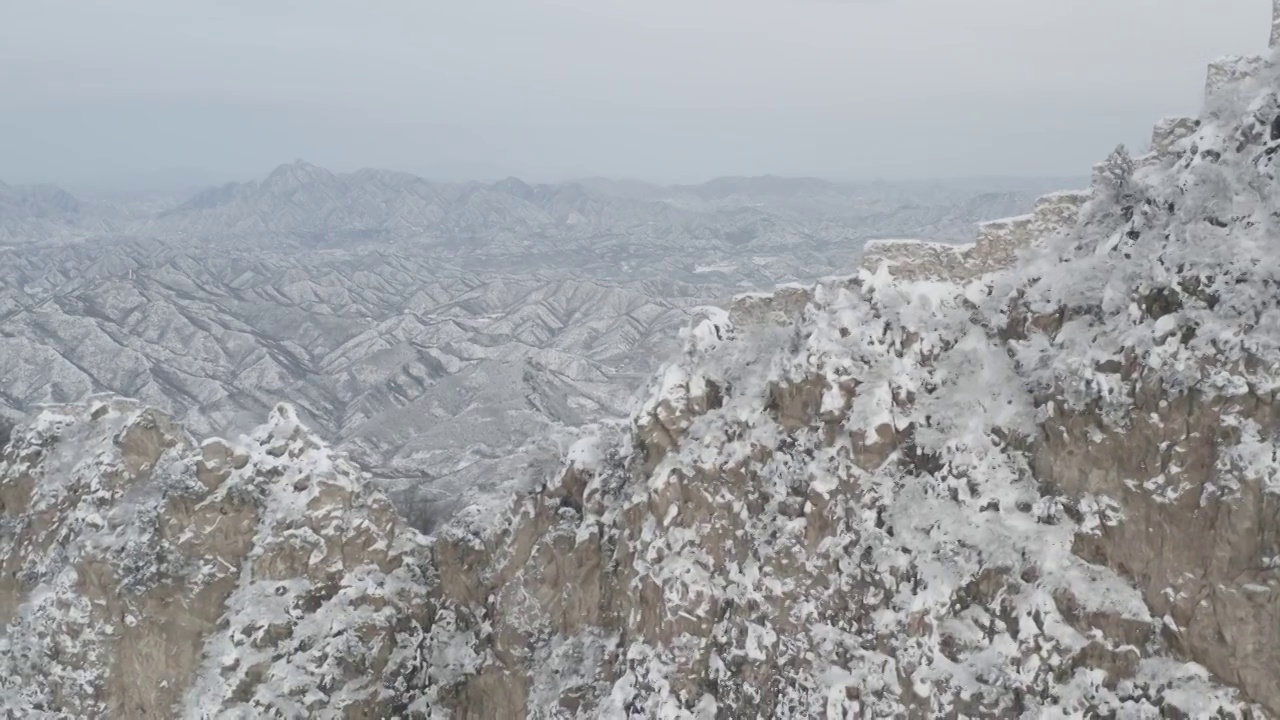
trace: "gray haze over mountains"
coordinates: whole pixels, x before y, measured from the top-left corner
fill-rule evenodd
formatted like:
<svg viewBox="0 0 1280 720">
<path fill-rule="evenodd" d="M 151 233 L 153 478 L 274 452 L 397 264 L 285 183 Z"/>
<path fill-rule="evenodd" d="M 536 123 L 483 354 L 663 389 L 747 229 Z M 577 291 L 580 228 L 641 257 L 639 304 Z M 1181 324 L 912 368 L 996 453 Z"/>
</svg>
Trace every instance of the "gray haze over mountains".
<svg viewBox="0 0 1280 720">
<path fill-rule="evenodd" d="M 723 174 L 814 175 L 836 179 L 1073 174 L 1082 158 L 1103 157 L 1116 143 L 1145 141 L 1152 117 L 1199 110 L 1203 63 L 1252 43 L 1248 29 L 1267 23 L 1265 3 L 1249 0 L 1078 0 L 1069 3 L 1002 0 L 660 0 L 617 2 L 590 0 L 353 3 L 337 0 L 193 3 L 135 0 L 102 3 L 46 0 L 6 4 L 0 28 L 0 167 L 7 182 L 57 182 L 111 189 L 153 184 L 157 168 L 206 168 L 217 179 L 262 175 L 283 158 L 304 157 L 331 168 L 392 167 L 439 179 L 522 177 L 556 181 L 595 174 L 692 183 Z"/>
<path fill-rule="evenodd" d="M 301 161 L 279 167 L 262 179 L 208 188 L 192 194 L 105 202 L 80 198 L 55 186 L 0 185 L 0 413 L 16 417 L 39 403 L 72 401 L 95 393 L 117 393 L 169 411 L 198 434 L 237 433 L 256 426 L 278 401 L 294 402 L 307 425 L 345 450 L 422 523 L 537 472 L 542 463 L 556 463 L 579 426 L 625 415 L 633 391 L 678 344 L 678 331 L 704 305 L 724 302 L 735 294 L 852 271 L 867 239 L 893 237 L 971 240 L 976 222 L 1024 212 L 1037 194 L 1078 183 L 1062 178 L 902 183 L 839 183 L 791 177 L 723 178 L 699 185 L 667 186 L 600 179 L 538 186 L 513 178 L 494 183 L 441 184 L 383 169 L 340 174 Z"/>
</svg>

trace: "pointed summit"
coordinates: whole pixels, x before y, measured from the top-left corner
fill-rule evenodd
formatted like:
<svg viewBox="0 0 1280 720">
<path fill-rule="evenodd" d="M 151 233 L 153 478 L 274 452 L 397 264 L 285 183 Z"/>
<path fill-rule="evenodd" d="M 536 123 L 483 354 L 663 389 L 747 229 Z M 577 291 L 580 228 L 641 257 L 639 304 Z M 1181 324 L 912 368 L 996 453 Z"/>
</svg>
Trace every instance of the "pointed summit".
<svg viewBox="0 0 1280 720">
<path fill-rule="evenodd" d="M 267 186 L 296 185 L 331 177 L 332 173 L 325 169 L 300 159 L 279 166 L 268 175 L 263 184 Z"/>
<path fill-rule="evenodd" d="M 502 192 L 524 199 L 529 199 L 534 193 L 534 189 L 527 183 L 519 178 L 512 176 L 504 179 L 494 184 L 492 189 Z"/>
</svg>

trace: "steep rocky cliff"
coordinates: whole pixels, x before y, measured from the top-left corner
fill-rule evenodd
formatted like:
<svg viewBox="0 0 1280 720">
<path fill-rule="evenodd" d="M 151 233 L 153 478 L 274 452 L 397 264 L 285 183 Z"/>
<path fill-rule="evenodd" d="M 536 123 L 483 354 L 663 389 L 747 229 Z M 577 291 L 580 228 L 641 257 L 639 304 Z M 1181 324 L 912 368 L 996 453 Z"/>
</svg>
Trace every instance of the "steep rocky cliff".
<svg viewBox="0 0 1280 720">
<path fill-rule="evenodd" d="M 214 439 L 198 446 L 165 416 L 127 401 L 113 400 L 45 410 L 29 425 L 14 432 L 0 466 L 0 554 L 4 557 L 0 594 L 0 708 L 9 716 L 201 717 L 215 710 L 270 708 L 282 716 L 303 717 L 320 707 L 357 717 L 382 717 L 403 706 L 410 694 L 403 680 L 418 663 L 431 576 L 421 537 L 407 531 L 384 498 L 365 492 L 350 466 L 308 436 L 287 407 L 277 408 L 267 425 L 235 445 Z"/>
<path fill-rule="evenodd" d="M 877 246 L 857 275 L 742 299 L 689 328 L 684 353 L 662 369 L 626 427 L 605 428 L 572 447 L 561 472 L 498 515 L 465 512 L 431 539 L 414 533 L 338 456 L 306 434 L 284 406 L 252 437 L 198 445 L 161 415 L 119 400 L 48 410 L 12 432 L 0 469 L 0 622 L 0 705 L 12 714 L 281 717 L 1261 717 L 1280 714 L 1280 207 L 1274 158 L 1280 150 L 1280 72 L 1271 61 L 1237 59 L 1214 67 L 1203 117 L 1161 122 L 1144 157 L 1118 151 L 1098 167 L 1090 190 L 1048 197 L 1030 217 L 988 226 L 973 247 Z"/>
</svg>

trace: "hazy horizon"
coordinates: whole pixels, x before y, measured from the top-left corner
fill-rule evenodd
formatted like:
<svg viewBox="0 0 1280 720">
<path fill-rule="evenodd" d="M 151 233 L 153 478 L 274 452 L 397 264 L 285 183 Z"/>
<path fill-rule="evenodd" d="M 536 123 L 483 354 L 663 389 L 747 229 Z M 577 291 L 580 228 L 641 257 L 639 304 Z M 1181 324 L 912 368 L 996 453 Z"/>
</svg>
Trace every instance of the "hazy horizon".
<svg viewBox="0 0 1280 720">
<path fill-rule="evenodd" d="M 209 184 L 256 178 L 297 157 L 338 172 L 379 166 L 442 181 L 486 180 L 514 176 L 536 183 L 595 177 L 689 184 L 726 176 L 819 177 L 836 181 L 1080 177 L 1119 140 L 1142 147 L 1156 119 L 1198 110 L 1205 64 L 1217 56 L 1265 48 L 1268 7 L 1258 0 L 1152 0 L 1034 4 L 1011 0 L 977 0 L 962 5 L 935 0 L 654 0 L 647 2 L 556 0 L 534 4 L 505 0 L 453 5 L 388 2 L 374 11 L 337 2 L 218 3 L 217 7 L 181 8 L 153 0 L 125 0 L 103 8 L 56 0 L 11 8 L 0 31 L 0 66 L 23 70 L 0 74 L 0 180 L 11 184 L 50 183 L 81 188 L 182 181 Z"/>
<path fill-rule="evenodd" d="M 598 175 L 543 179 L 528 178 L 515 175 L 466 178 L 436 178 L 408 171 L 368 166 L 347 168 L 327 167 L 299 158 L 242 175 L 222 173 L 195 168 L 172 168 L 122 177 L 66 181 L 51 179 L 32 182 L 19 182 L 0 176 L 0 183 L 12 186 L 56 186 L 74 195 L 109 196 L 114 194 L 146 196 L 177 192 L 190 192 L 236 183 L 261 181 L 278 168 L 300 161 L 316 165 L 336 174 L 343 175 L 369 170 L 390 170 L 416 175 L 430 182 L 464 185 L 470 183 L 491 184 L 514 178 L 533 184 L 571 184 L 577 182 L 602 181 L 624 184 L 636 183 L 658 187 L 695 187 L 729 179 L 811 180 L 835 184 L 951 184 L 998 185 L 1052 184 L 1059 180 L 1063 190 L 1088 181 L 1090 177 L 1084 173 L 1069 175 L 977 175 L 898 177 L 828 177 L 780 174 L 767 172 L 754 175 L 715 175 L 682 182 L 667 182 L 630 177 Z"/>
</svg>

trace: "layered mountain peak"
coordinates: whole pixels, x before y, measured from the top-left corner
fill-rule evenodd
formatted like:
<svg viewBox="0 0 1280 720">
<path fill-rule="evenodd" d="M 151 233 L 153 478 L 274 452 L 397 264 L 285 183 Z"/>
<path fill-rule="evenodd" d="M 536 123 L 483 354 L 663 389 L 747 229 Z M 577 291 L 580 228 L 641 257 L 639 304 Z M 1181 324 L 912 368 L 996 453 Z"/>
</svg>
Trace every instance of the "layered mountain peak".
<svg viewBox="0 0 1280 720">
<path fill-rule="evenodd" d="M 290 163 L 284 164 L 279 166 L 269 173 L 263 182 L 263 187 L 290 187 L 312 183 L 322 182 L 335 176 L 330 171 L 300 159 Z"/>
<path fill-rule="evenodd" d="M 534 193 L 534 188 L 524 181 L 515 177 L 509 177 L 499 181 L 493 185 L 493 189 L 523 199 L 530 199 Z"/>
<path fill-rule="evenodd" d="M 0 215 L 16 219 L 46 218 L 75 214 L 83 209 L 82 203 L 74 196 L 57 186 L 49 184 L 21 186 L 13 186 L 0 183 Z"/>
</svg>

